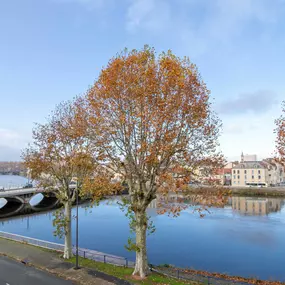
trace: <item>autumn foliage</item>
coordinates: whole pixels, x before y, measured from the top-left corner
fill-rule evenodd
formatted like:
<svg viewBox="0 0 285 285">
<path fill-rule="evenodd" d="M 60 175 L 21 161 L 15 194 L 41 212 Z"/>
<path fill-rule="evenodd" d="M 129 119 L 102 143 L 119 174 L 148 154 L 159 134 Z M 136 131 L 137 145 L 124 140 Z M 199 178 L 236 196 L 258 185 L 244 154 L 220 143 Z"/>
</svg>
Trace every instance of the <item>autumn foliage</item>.
<svg viewBox="0 0 285 285">
<path fill-rule="evenodd" d="M 276 124 L 277 126 L 276 131 L 277 135 L 276 144 L 278 156 L 277 160 L 278 159 L 284 166 L 285 164 L 285 102 L 283 102 L 283 108 L 282 110 L 283 112 L 279 119 L 276 120 Z"/>
<path fill-rule="evenodd" d="M 39 183 L 38 187 L 43 187 L 54 192 L 62 205 L 64 206 L 64 210 L 57 215 L 54 224 L 56 227 L 56 234 L 65 236 L 65 244 L 64 257 L 70 258 L 72 254 L 71 233 L 71 208 L 76 196 L 76 191 L 80 190 L 85 182 L 92 174 L 96 165 L 90 142 L 87 135 L 87 120 L 86 111 L 83 98 L 76 98 L 74 101 L 60 103 L 45 124 L 37 124 L 33 132 L 33 142 L 23 153 L 24 162 L 29 171 L 30 176 Z M 76 189 L 70 189 L 70 185 L 73 178 L 77 178 L 77 185 Z"/>
<path fill-rule="evenodd" d="M 202 79 L 195 65 L 187 58 L 182 59 L 169 52 L 156 55 L 154 49 L 147 47 L 141 50 L 125 51 L 110 60 L 107 67 L 103 69 L 94 85 L 87 93 L 87 100 L 90 129 L 93 143 L 96 149 L 98 163 L 121 175 L 122 179 L 128 183 L 130 199 L 130 210 L 134 213 L 136 238 L 136 265 L 134 273 L 144 277 L 148 271 L 148 267 L 146 255 L 146 232 L 148 225 L 146 210 L 148 206 L 158 195 L 166 197 L 170 193 L 187 192 L 188 183 L 198 179 L 202 176 L 211 174 L 215 168 L 221 167 L 223 160 L 221 155 L 216 151 L 221 123 L 211 108 L 210 93 Z M 179 211 L 174 206 L 170 208 L 173 213 Z"/>
</svg>

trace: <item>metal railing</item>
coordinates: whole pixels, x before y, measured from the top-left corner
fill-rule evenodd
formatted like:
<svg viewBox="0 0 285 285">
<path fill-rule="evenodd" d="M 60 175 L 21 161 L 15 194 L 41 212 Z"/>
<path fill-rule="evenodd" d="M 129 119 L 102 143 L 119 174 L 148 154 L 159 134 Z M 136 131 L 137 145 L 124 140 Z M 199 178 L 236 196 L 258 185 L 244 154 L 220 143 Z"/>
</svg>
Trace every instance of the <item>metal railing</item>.
<svg viewBox="0 0 285 285">
<path fill-rule="evenodd" d="M 129 267 L 134 267 L 134 262 L 130 261 L 126 258 L 108 254 L 87 249 L 80 248 L 78 251 L 79 255 L 80 256 L 84 258 L 115 265 Z M 3 238 L 24 243 L 35 246 L 62 252 L 64 251 L 64 245 L 62 244 L 51 242 L 23 236 L 0 231 L 0 237 Z M 73 247 L 72 251 L 74 255 L 77 249 L 73 245 Z"/>
<path fill-rule="evenodd" d="M 0 185 L 0 189 L 8 190 L 21 189 L 26 185 L 24 184 L 9 184 L 7 185 Z"/>
<path fill-rule="evenodd" d="M 37 239 L 23 236 L 15 234 L 8 233 L 6 232 L 0 231 L 0 237 L 20 242 L 25 243 L 36 246 L 48 249 L 64 252 L 64 245 L 62 244 L 55 243 Z"/>
<path fill-rule="evenodd" d="M 81 257 L 92 260 L 104 263 L 112 264 L 114 265 L 128 267 L 134 267 L 134 262 L 130 261 L 126 258 L 112 255 L 104 253 L 98 252 L 92 251 L 94 250 L 84 249 L 79 249 L 78 253 Z M 73 252 L 75 255 L 75 247 L 73 247 Z"/>
<path fill-rule="evenodd" d="M 157 273 L 173 278 L 190 281 L 196 282 L 209 285 L 225 285 L 229 284 L 238 285 L 249 285 L 253 283 L 250 283 L 230 280 L 209 276 L 199 274 L 190 272 L 186 270 L 181 269 L 177 269 L 173 267 L 169 267 L 157 266 L 150 265 L 150 270 Z M 82 248 L 81 247 L 78 251 L 79 256 L 88 259 L 96 261 L 115 265 L 119 266 L 130 267 L 134 267 L 135 263 L 132 261 L 130 261 L 126 258 Z M 0 231 L 0 237 L 7 239 L 24 243 L 44 248 L 58 251 L 63 252 L 64 250 L 64 245 L 23 236 Z M 77 248 L 73 247 L 73 253 L 75 254 Z"/>
</svg>

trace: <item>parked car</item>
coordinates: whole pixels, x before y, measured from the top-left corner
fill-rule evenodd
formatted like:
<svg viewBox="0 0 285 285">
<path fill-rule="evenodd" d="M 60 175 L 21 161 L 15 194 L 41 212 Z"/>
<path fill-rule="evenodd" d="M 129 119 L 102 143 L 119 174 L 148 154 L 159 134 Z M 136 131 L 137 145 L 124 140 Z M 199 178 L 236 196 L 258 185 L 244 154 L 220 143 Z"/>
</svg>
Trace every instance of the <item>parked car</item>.
<svg viewBox="0 0 285 285">
<path fill-rule="evenodd" d="M 32 183 L 28 183 L 22 187 L 24 188 L 22 189 L 33 188 L 33 184 Z"/>
</svg>

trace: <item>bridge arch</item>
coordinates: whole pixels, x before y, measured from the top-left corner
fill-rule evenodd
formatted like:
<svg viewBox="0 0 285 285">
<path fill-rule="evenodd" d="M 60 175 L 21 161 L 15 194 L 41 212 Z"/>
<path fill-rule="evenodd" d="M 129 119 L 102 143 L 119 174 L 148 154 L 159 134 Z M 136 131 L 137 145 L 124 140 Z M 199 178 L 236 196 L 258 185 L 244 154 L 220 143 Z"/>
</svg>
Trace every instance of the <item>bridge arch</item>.
<svg viewBox="0 0 285 285">
<path fill-rule="evenodd" d="M 4 218 L 15 215 L 18 213 L 24 208 L 25 204 L 25 200 L 22 198 L 18 196 L 15 196 L 11 197 L 6 197 L 1 199 L 6 200 L 6 202 L 0 210 L 0 218 Z"/>
<path fill-rule="evenodd" d="M 56 197 L 54 193 L 48 192 L 50 193 L 38 193 L 32 196 L 29 201 L 30 206 L 32 210 L 36 211 L 47 210 L 55 208 L 58 205 L 59 201 Z"/>
</svg>

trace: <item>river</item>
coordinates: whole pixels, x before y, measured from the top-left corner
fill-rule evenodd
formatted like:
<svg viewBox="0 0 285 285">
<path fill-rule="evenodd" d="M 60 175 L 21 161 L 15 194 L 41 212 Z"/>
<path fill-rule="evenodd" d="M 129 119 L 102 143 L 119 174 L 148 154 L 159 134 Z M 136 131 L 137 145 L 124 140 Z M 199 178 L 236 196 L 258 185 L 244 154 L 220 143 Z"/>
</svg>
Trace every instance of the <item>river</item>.
<svg viewBox="0 0 285 285">
<path fill-rule="evenodd" d="M 225 208 L 212 208 L 211 213 L 202 218 L 195 214 L 191 208 L 185 209 L 177 219 L 166 215 L 157 215 L 154 202 L 148 212 L 155 225 L 156 229 L 155 233 L 148 236 L 148 252 L 149 262 L 153 264 L 170 264 L 181 267 L 186 267 L 248 277 L 257 277 L 263 279 L 272 279 L 285 281 L 285 200 L 276 198 L 257 198 L 233 197 Z M 116 199 L 104 201 L 97 207 L 91 209 L 81 204 L 79 212 L 79 246 L 129 258 L 134 260 L 134 254 L 127 251 L 124 247 L 130 234 L 127 219 L 121 211 Z M 52 224 L 53 212 L 35 214 L 28 216 L 21 216 L 0 220 L 0 230 L 36 238 L 57 242 L 63 242 L 53 236 L 53 228 Z M 74 236 L 74 227 L 75 221 L 73 221 L 73 238 Z"/>
<path fill-rule="evenodd" d="M 0 188 L 16 188 L 24 186 L 28 181 L 29 180 L 25 177 L 14 175 L 0 175 Z"/>
</svg>

